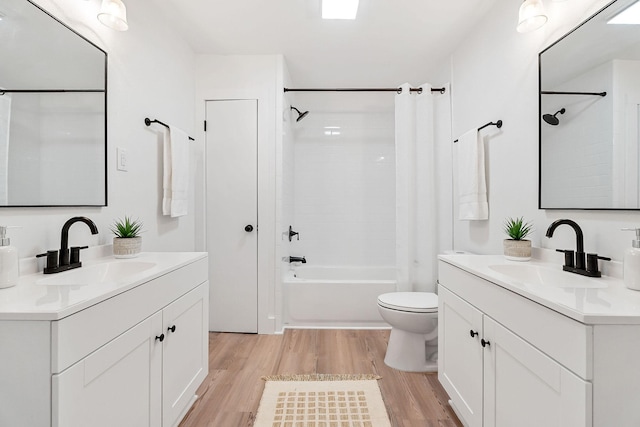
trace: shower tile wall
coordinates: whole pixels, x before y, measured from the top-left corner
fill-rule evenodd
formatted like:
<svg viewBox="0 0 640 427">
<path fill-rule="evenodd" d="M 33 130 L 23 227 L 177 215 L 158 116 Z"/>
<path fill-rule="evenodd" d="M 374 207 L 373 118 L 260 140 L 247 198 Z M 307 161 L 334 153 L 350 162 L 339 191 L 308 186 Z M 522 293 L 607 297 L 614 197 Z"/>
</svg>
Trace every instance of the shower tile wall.
<svg viewBox="0 0 640 427">
<path fill-rule="evenodd" d="M 554 113 L 562 108 L 566 108 L 566 113 L 558 116 L 560 124 L 554 127 L 542 121 L 541 130 L 545 143 L 543 151 L 543 159 L 547 173 L 543 176 L 547 206 L 579 206 L 604 207 L 611 206 L 613 173 L 612 162 L 614 145 L 611 136 L 613 132 L 613 115 L 605 113 L 613 109 L 613 97 L 545 95 L 543 99 L 543 113 Z M 613 79 L 613 67 L 611 61 L 572 79 L 544 90 L 569 91 L 585 91 L 585 88 L 612 93 Z M 571 185 L 555 186 L 557 180 L 569 181 Z M 590 136 L 594 143 L 586 145 L 584 136 Z M 568 158 L 574 159 L 570 164 L 563 160 Z"/>
<path fill-rule="evenodd" d="M 312 111 L 303 121 L 294 125 L 294 228 L 300 232 L 300 241 L 294 241 L 290 249 L 292 255 L 306 256 L 309 264 L 318 265 L 384 265 L 391 266 L 395 264 L 395 176 L 394 121 L 393 112 L 359 113 L 324 113 Z"/>
</svg>

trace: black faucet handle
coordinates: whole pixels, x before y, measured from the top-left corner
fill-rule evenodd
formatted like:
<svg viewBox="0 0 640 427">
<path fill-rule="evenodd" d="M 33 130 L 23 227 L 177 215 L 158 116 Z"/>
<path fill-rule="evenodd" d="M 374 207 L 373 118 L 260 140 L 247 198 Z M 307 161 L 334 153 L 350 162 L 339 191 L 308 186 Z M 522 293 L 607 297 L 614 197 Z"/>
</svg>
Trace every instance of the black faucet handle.
<svg viewBox="0 0 640 427">
<path fill-rule="evenodd" d="M 607 261 L 611 261 L 611 258 L 607 257 L 600 256 L 594 253 L 588 253 L 587 255 L 586 270 L 590 273 L 597 274 L 599 278 L 600 273 L 598 265 L 598 261 L 599 259 Z"/>
<path fill-rule="evenodd" d="M 564 266 L 569 267 L 574 267 L 575 258 L 574 254 L 576 253 L 572 250 L 558 249 L 555 251 L 560 252 L 564 253 L 564 259 L 565 257 Z"/>
<path fill-rule="evenodd" d="M 70 250 L 70 264 L 75 264 L 80 263 L 80 250 L 89 248 L 87 247 L 89 246 L 84 246 L 80 247 L 71 247 Z"/>
<path fill-rule="evenodd" d="M 45 270 L 56 269 L 58 266 L 58 250 L 50 250 L 45 253 L 39 254 L 35 256 L 38 258 L 47 256 L 46 257 L 46 263 Z"/>
</svg>

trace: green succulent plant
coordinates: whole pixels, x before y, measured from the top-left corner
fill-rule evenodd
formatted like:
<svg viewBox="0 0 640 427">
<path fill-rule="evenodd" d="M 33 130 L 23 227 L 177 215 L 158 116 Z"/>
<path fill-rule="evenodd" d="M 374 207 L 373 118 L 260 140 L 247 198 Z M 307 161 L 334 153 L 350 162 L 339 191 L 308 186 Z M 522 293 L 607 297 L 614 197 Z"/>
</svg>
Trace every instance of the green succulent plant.
<svg viewBox="0 0 640 427">
<path fill-rule="evenodd" d="M 139 219 L 133 220 L 129 217 L 125 216 L 124 219 L 120 219 L 116 220 L 111 228 L 111 230 L 116 237 L 123 238 L 133 238 L 138 237 L 142 230 L 143 223 Z"/>
<path fill-rule="evenodd" d="M 504 230 L 507 235 L 513 240 L 523 240 L 529 235 L 532 230 L 532 224 L 524 221 L 523 217 L 518 218 L 507 218 L 504 224 Z"/>
</svg>

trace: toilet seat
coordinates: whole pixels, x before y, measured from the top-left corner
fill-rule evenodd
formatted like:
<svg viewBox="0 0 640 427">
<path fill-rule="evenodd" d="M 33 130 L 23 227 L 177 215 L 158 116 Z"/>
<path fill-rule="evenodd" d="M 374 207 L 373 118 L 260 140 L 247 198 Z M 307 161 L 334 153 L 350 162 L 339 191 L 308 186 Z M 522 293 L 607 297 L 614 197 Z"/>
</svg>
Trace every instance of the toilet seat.
<svg viewBox="0 0 640 427">
<path fill-rule="evenodd" d="M 415 313 L 436 313 L 438 310 L 438 298 L 436 294 L 427 292 L 392 292 L 378 296 L 378 305 L 385 308 L 399 311 Z"/>
</svg>

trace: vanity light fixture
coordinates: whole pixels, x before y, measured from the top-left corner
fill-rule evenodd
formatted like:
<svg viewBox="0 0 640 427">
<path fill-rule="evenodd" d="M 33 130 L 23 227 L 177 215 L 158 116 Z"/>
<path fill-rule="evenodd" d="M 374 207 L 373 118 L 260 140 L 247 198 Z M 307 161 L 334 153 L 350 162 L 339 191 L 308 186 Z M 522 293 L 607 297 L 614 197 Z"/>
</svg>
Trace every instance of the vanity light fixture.
<svg viewBox="0 0 640 427">
<path fill-rule="evenodd" d="M 119 31 L 125 31 L 128 29 L 128 25 L 126 15 L 126 8 L 122 0 L 102 0 L 100 11 L 97 16 L 98 20 L 104 25 L 112 29 Z"/>
<path fill-rule="evenodd" d="M 355 20 L 357 13 L 359 0 L 322 0 L 322 19 L 342 19 Z"/>
<path fill-rule="evenodd" d="M 519 16 L 517 28 L 517 32 L 523 33 L 530 32 L 540 28 L 547 22 L 547 17 L 544 10 L 544 6 L 542 0 L 525 0 L 519 8 Z"/>
<path fill-rule="evenodd" d="M 640 1 L 636 1 L 635 3 L 628 7 L 623 10 L 607 21 L 607 24 L 640 24 Z"/>
</svg>

